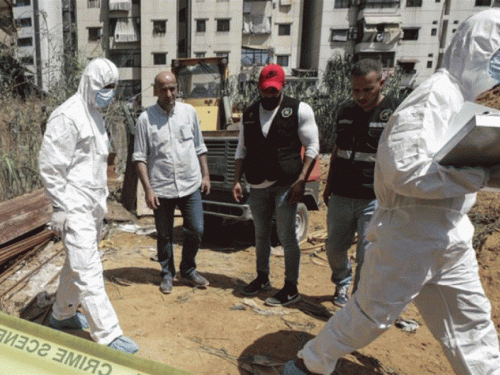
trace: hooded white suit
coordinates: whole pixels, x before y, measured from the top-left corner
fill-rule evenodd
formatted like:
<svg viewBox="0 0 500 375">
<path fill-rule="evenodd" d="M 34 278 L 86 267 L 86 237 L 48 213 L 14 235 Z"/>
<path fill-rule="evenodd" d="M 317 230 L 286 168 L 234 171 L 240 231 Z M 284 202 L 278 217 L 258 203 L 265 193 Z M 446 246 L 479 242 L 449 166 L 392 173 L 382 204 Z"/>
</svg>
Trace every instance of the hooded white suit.
<svg viewBox="0 0 500 375">
<path fill-rule="evenodd" d="M 68 253 L 62 270 L 53 311 L 54 319 L 62 320 L 75 316 L 79 304 L 90 325 L 90 333 L 95 342 L 107 345 L 122 334 L 117 317 L 105 291 L 102 265 L 98 248 L 102 223 L 106 212 L 108 139 L 103 118 L 95 102 L 96 93 L 106 86 L 118 83 L 118 70 L 112 62 L 102 58 L 90 62 L 83 73 L 79 85 L 78 92 L 56 109 L 50 116 L 39 156 L 39 166 L 43 183 L 55 209 L 64 211 L 67 216 L 63 238 Z"/>
<path fill-rule="evenodd" d="M 322 374 L 331 374 L 338 359 L 344 355 L 367 345 L 388 329 L 408 304 L 414 300 L 433 335 L 442 342 L 444 351 L 456 374 L 500 374 L 500 358 L 498 336 L 491 318 L 491 308 L 480 282 L 475 254 L 472 245 L 473 228 L 467 216 L 475 200 L 475 193 L 484 186 L 489 175 L 483 169 L 443 167 L 432 160 L 433 155 L 443 146 L 443 142 L 459 129 L 454 129 L 450 118 L 460 110 L 465 101 L 474 101 L 478 94 L 495 86 L 500 80 L 491 78 L 488 73 L 489 63 L 493 54 L 500 49 L 500 11 L 490 10 L 472 16 L 459 27 L 445 54 L 442 68 L 416 89 L 398 108 L 389 122 L 379 142 L 375 172 L 375 190 L 380 208 L 374 213 L 367 236 L 371 244 L 367 250 L 358 290 L 345 307 L 333 316 L 319 334 L 298 353 L 310 371 Z"/>
</svg>

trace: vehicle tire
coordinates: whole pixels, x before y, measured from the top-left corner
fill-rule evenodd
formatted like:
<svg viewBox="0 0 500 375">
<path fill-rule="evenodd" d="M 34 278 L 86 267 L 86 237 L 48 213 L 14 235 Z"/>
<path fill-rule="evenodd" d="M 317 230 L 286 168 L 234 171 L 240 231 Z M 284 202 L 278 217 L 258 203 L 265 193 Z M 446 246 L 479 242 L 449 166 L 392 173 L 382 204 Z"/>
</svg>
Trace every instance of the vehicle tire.
<svg viewBox="0 0 500 375">
<path fill-rule="evenodd" d="M 303 203 L 298 203 L 297 209 L 296 220 L 296 232 L 297 238 L 299 243 L 306 239 L 307 238 L 308 226 L 308 211 L 307 206 Z"/>
</svg>

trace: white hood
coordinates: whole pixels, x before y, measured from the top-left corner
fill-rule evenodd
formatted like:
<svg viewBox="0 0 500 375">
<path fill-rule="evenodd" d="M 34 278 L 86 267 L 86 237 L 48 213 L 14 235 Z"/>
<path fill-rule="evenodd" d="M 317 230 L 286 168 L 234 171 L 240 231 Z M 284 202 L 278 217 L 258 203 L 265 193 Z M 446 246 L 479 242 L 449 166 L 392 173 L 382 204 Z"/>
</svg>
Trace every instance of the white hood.
<svg viewBox="0 0 500 375">
<path fill-rule="evenodd" d="M 114 63 L 107 59 L 103 58 L 96 58 L 88 64 L 82 75 L 78 89 L 78 93 L 82 96 L 84 100 L 90 107 L 97 108 L 95 101 L 95 97 L 97 92 L 109 84 L 117 84 L 119 77 L 118 70 Z"/>
<path fill-rule="evenodd" d="M 444 55 L 442 67 L 449 71 L 451 75 L 459 81 L 465 100 L 474 101 L 478 95 L 498 84 L 498 81 L 489 76 L 488 69 L 490 60 L 493 54 L 500 49 L 500 10 L 493 9 L 484 11 L 470 17 L 460 25 Z"/>
</svg>

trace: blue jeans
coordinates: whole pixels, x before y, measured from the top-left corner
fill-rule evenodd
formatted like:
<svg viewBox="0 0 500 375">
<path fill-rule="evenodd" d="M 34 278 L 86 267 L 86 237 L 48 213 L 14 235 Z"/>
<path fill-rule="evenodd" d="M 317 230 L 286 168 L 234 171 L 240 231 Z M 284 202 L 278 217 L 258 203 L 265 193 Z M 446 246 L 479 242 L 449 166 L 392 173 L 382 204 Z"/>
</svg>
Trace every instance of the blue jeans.
<svg viewBox="0 0 500 375">
<path fill-rule="evenodd" d="M 279 240 L 284 249 L 285 259 L 285 279 L 297 286 L 299 274 L 300 255 L 301 255 L 295 229 L 297 207 L 297 203 L 291 204 L 288 201 L 288 195 L 291 185 L 283 186 L 274 184 L 269 187 L 261 189 L 251 189 L 249 201 L 255 228 L 256 256 L 256 264 L 258 272 L 269 274 L 269 264 L 271 248 L 271 237 L 273 216 L 276 212 L 276 218 L 277 232 Z"/>
<path fill-rule="evenodd" d="M 159 198 L 160 204 L 158 208 L 154 211 L 156 228 L 158 233 L 157 248 L 158 256 L 158 260 L 162 268 L 161 273 L 162 278 L 168 276 L 174 277 L 176 272 L 175 270 L 173 248 L 173 236 L 174 214 L 176 206 L 180 209 L 183 219 L 183 228 L 184 236 L 182 254 L 182 259 L 180 265 L 180 272 L 183 277 L 191 274 L 196 268 L 195 258 L 200 246 L 204 227 L 202 202 L 200 190 L 198 190 L 192 194 L 181 198 L 168 199 L 164 198 Z"/>
<path fill-rule="evenodd" d="M 337 287 L 350 286 L 352 279 L 352 270 L 350 262 L 348 258 L 348 250 L 352 245 L 355 233 L 358 232 L 358 239 L 356 253 L 356 260 L 357 264 L 354 283 L 353 292 L 357 289 L 367 243 L 365 236 L 365 231 L 374 212 L 377 206 L 377 200 L 346 198 L 332 194 L 329 196 L 327 217 L 328 237 L 326 243 L 326 250 L 327 256 L 332 272 L 331 280 Z"/>
</svg>

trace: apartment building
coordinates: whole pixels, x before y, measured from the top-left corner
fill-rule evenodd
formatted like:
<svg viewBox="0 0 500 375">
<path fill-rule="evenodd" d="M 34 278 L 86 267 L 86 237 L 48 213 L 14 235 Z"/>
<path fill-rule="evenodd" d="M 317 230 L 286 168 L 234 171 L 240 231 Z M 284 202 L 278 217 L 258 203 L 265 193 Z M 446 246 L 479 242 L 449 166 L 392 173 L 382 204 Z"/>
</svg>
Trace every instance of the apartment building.
<svg viewBox="0 0 500 375">
<path fill-rule="evenodd" d="M 500 0 L 141 0 L 77 0 L 76 21 L 78 32 L 78 49 L 81 55 L 88 57 L 105 56 L 115 62 L 120 71 L 122 95 L 127 98 L 140 98 L 142 106 L 147 106 L 155 102 L 152 89 L 153 78 L 160 70 L 170 69 L 172 58 L 223 56 L 227 58 L 230 74 L 246 79 L 253 70 L 270 62 L 281 64 L 289 76 L 305 71 L 320 77 L 331 59 L 347 54 L 357 59 L 368 57 L 379 59 L 387 69 L 400 68 L 404 74 L 403 85 L 413 88 L 430 76 L 438 66 L 447 45 L 459 23 L 472 14 L 499 5 Z"/>
<path fill-rule="evenodd" d="M 347 54 L 354 56 L 355 60 L 368 57 L 379 59 L 387 69 L 398 67 L 404 72 L 403 84 L 409 87 L 415 87 L 429 77 L 439 65 L 446 47 L 459 24 L 469 16 L 490 7 L 500 6 L 500 0 L 311 0 L 304 10 L 304 28 L 302 46 L 301 68 L 316 70 L 321 74 L 325 69 L 330 59 Z"/>
<path fill-rule="evenodd" d="M 64 52 L 63 39 L 63 9 L 61 1 L 45 0 L 16 0 L 12 5 L 13 14 L 17 31 L 15 39 L 16 49 L 16 56 L 18 60 L 32 75 L 34 83 L 41 89 L 46 91 L 58 84 L 62 76 Z"/>
<path fill-rule="evenodd" d="M 100 56 L 108 57 L 119 66 L 123 97 L 140 97 L 143 107 L 155 103 L 152 88 L 154 77 L 159 71 L 170 68 L 172 59 L 192 57 L 227 57 L 230 74 L 236 76 L 243 70 L 249 72 L 254 66 L 262 66 L 269 62 L 279 62 L 289 74 L 299 65 L 302 30 L 301 20 L 303 0 L 261 0 L 257 1 L 235 0 L 84 0 L 76 2 L 76 22 L 78 29 L 78 48 L 80 55 L 89 58 Z"/>
</svg>

